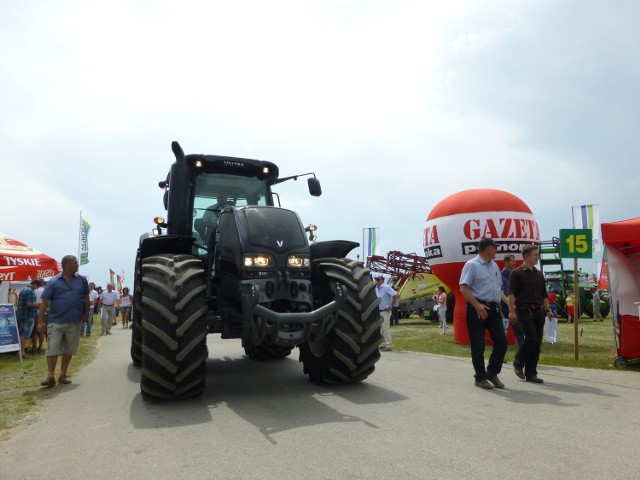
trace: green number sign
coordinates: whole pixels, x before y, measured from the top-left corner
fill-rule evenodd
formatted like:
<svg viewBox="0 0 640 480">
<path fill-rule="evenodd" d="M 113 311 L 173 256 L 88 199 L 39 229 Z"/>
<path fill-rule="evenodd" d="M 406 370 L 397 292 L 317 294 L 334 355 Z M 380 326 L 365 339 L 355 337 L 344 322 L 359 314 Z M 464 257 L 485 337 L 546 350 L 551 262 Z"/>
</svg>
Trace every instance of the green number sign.
<svg viewBox="0 0 640 480">
<path fill-rule="evenodd" d="M 592 258 L 592 230 L 588 229 L 560 229 L 560 256 L 563 258 Z"/>
</svg>

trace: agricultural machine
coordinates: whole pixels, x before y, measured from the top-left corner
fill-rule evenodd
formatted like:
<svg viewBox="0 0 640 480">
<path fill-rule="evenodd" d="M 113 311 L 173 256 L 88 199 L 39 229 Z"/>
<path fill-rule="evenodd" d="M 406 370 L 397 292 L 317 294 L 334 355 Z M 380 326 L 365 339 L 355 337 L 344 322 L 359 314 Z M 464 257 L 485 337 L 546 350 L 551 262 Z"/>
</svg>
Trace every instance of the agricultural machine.
<svg viewBox="0 0 640 480">
<path fill-rule="evenodd" d="M 339 384 L 360 382 L 372 374 L 379 357 L 381 318 L 374 284 L 367 269 L 359 262 L 345 258 L 359 243 L 348 241 L 309 242 L 313 227 L 305 228 L 296 212 L 276 206 L 272 186 L 306 175 L 311 196 L 321 196 L 321 185 L 313 173 L 280 178 L 278 167 L 271 162 L 232 157 L 195 154 L 185 155 L 178 142 L 172 143 L 175 160 L 166 179 L 158 183 L 163 190 L 167 220 L 156 216 L 154 232 L 141 237 L 135 263 L 135 280 L 131 354 L 134 365 L 141 366 L 141 391 L 145 398 L 178 399 L 200 394 L 206 385 L 207 333 L 218 333 L 223 339 L 239 338 L 247 356 L 258 361 L 285 358 L 298 346 L 304 371 L 312 382 Z"/>
</svg>

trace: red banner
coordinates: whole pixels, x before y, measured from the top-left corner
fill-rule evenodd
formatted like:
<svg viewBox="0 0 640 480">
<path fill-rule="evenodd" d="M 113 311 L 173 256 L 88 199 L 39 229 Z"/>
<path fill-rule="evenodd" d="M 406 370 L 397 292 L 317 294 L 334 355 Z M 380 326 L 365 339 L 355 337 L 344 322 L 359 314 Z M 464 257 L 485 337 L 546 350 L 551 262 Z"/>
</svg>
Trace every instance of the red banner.
<svg viewBox="0 0 640 480">
<path fill-rule="evenodd" d="M 600 275 L 598 282 L 598 289 L 601 290 L 608 290 L 609 288 L 607 272 L 606 262 L 603 261 L 601 266 L 601 270 Z"/>
</svg>

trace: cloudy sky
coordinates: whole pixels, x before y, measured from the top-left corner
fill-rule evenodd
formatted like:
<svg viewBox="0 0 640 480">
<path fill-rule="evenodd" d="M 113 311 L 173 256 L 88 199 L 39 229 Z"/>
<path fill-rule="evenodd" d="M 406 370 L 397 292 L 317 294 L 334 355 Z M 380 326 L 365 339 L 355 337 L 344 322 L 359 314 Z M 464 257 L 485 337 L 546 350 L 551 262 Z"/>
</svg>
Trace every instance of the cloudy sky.
<svg viewBox="0 0 640 480">
<path fill-rule="evenodd" d="M 57 258 L 78 251 L 78 222 L 81 209 L 91 223 L 89 264 L 80 270 L 99 284 L 106 284 L 109 267 L 130 279 L 139 235 L 151 229 L 153 216 L 164 213 L 158 181 L 164 178 L 173 160 L 171 140 L 179 140 L 186 153 L 205 153 L 263 159 L 278 163 L 282 176 L 314 171 L 323 184 L 323 197 L 309 197 L 305 182 L 288 182 L 277 187 L 284 206 L 298 211 L 304 223 L 317 223 L 319 239 L 362 239 L 363 227 L 379 227 L 383 251 L 421 252 L 425 217 L 439 201 L 461 190 L 492 187 L 513 193 L 530 206 L 545 240 L 557 235 L 560 228 L 571 228 L 571 205 L 599 203 L 603 223 L 639 216 L 640 34 L 640 3 L 634 0 L 446 1 L 367 0 L 177 1 L 0 1 L 0 157 L 3 187 L 0 230 Z"/>
</svg>

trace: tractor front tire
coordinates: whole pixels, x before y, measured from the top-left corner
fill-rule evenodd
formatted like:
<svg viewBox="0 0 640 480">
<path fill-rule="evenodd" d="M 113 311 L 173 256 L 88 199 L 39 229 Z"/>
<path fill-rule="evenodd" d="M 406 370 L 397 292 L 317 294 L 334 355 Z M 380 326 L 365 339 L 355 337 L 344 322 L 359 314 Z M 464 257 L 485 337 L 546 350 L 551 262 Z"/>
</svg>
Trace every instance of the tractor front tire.
<svg viewBox="0 0 640 480">
<path fill-rule="evenodd" d="M 300 360 L 303 364 L 304 371 L 314 383 L 340 384 L 357 383 L 367 378 L 375 369 L 375 364 L 380 358 L 379 346 L 382 340 L 380 329 L 382 321 L 378 307 L 379 301 L 375 292 L 375 285 L 370 276 L 370 271 L 359 262 L 340 258 L 315 259 L 312 271 L 314 297 L 319 299 L 322 304 L 326 304 L 333 300 L 333 287 L 340 283 L 344 288 L 345 299 L 338 311 L 337 318 L 333 326 L 324 337 L 300 345 Z"/>
<path fill-rule="evenodd" d="M 141 349 L 142 359 L 141 391 L 144 397 L 170 400 L 191 397 L 201 393 L 205 386 L 207 350 L 206 341 L 207 330 L 205 321 L 207 310 L 204 299 L 205 293 L 204 270 L 202 261 L 190 255 L 176 255 L 164 254 L 151 256 L 142 261 L 142 290 L 141 294 L 142 312 L 142 345 Z"/>
</svg>

